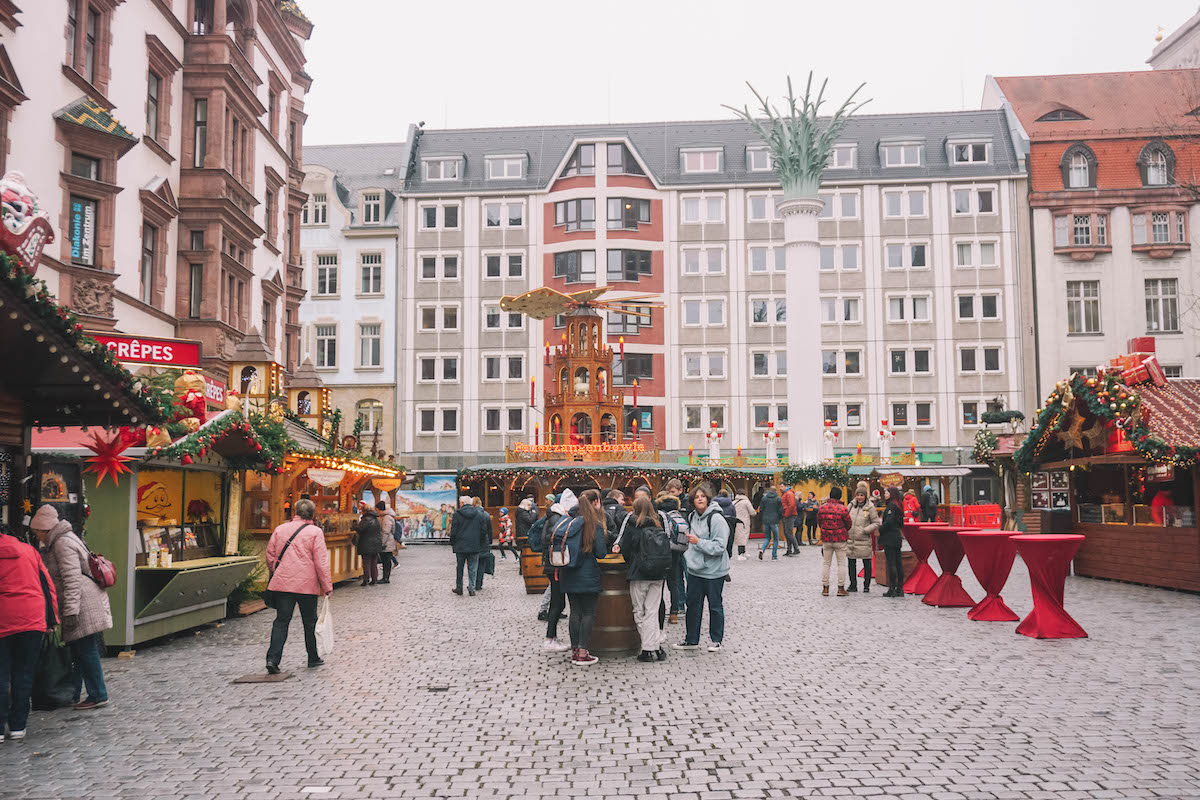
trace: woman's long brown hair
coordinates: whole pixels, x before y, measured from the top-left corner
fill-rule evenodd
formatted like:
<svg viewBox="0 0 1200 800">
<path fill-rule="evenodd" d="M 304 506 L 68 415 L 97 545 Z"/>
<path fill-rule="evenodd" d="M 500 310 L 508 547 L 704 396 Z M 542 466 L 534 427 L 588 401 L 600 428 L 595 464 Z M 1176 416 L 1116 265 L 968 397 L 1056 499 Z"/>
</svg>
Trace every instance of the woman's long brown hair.
<svg viewBox="0 0 1200 800">
<path fill-rule="evenodd" d="M 602 510 L 598 510 L 595 505 L 600 499 L 599 491 L 595 489 L 588 489 L 581 494 L 579 503 L 580 515 L 584 521 L 584 526 L 581 541 L 582 552 L 587 553 L 593 552 L 594 548 L 597 526 L 603 527 L 605 523 L 605 518 Z"/>
<path fill-rule="evenodd" d="M 633 511 L 636 516 L 636 524 L 639 528 L 648 525 L 655 527 L 661 527 L 661 523 L 650 498 L 639 495 L 635 500 L 633 504 Z"/>
</svg>

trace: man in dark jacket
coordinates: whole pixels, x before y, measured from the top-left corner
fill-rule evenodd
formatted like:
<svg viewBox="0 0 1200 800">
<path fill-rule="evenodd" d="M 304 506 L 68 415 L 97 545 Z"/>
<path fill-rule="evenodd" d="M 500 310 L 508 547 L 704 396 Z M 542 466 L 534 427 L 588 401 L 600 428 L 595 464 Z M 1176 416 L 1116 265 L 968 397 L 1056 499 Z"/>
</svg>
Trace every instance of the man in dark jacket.
<svg viewBox="0 0 1200 800">
<path fill-rule="evenodd" d="M 686 604 L 686 579 L 682 552 L 673 552 L 671 570 L 667 578 L 667 586 L 670 597 L 669 622 L 677 625 L 679 614 L 684 613 Z M 660 515 L 669 511 L 680 511 L 686 520 L 687 515 L 682 506 L 683 484 L 678 478 L 670 478 L 664 486 L 663 490 L 655 500 L 655 509 Z"/>
<path fill-rule="evenodd" d="M 602 500 L 602 507 L 606 520 L 606 527 L 609 535 L 607 540 L 615 543 L 629 514 L 625 507 L 625 497 L 622 491 L 618 489 L 605 490 Z"/>
<path fill-rule="evenodd" d="M 478 584 L 478 566 L 480 555 L 488 549 L 493 538 L 491 516 L 482 508 L 473 505 L 470 497 L 465 496 L 460 499 L 460 507 L 453 517 L 450 532 L 450 542 L 456 558 L 456 585 L 452 591 L 458 595 L 462 595 L 463 568 L 465 564 L 468 574 L 468 590 L 470 597 L 476 594 L 475 588 Z"/>
<path fill-rule="evenodd" d="M 360 519 L 355 523 L 356 545 L 358 553 L 362 558 L 363 565 L 362 586 L 377 585 L 378 579 L 378 568 L 380 555 L 383 550 L 382 529 L 376 510 L 365 503 L 360 503 Z"/>
<path fill-rule="evenodd" d="M 764 553 L 768 546 L 772 547 L 772 560 L 778 560 L 777 550 L 779 541 L 780 527 L 783 517 L 783 505 L 781 499 L 774 486 L 770 486 L 763 495 L 757 511 L 762 522 L 764 534 L 764 540 L 759 553 L 759 560 L 763 559 Z"/>
<path fill-rule="evenodd" d="M 803 543 L 808 544 L 815 544 L 817 540 L 817 528 L 818 522 L 817 518 L 819 506 L 815 493 L 810 491 L 806 499 L 798 508 L 804 522 Z M 801 534 L 796 534 L 799 539 Z"/>
<path fill-rule="evenodd" d="M 936 521 L 938 507 L 941 500 L 931 485 L 927 485 L 922 493 L 920 500 L 921 518 L 921 522 L 932 522 Z"/>
</svg>

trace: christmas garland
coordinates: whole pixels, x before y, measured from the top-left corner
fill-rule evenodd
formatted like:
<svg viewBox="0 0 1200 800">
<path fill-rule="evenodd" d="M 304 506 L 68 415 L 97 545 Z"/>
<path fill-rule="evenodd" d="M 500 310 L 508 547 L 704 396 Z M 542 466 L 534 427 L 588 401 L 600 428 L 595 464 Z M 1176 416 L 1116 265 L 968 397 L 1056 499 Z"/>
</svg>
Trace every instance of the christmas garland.
<svg viewBox="0 0 1200 800">
<path fill-rule="evenodd" d="M 252 452 L 246 455 L 224 458 L 231 470 L 250 470 L 277 474 L 283 471 L 284 456 L 291 443 L 281 422 L 260 414 L 252 413 L 248 423 L 240 411 L 230 411 L 204 425 L 198 430 L 167 446 L 151 448 L 143 460 L 158 459 L 179 460 L 182 465 L 191 465 L 196 457 L 204 457 L 215 444 L 230 436 L 240 436 L 245 441 Z"/>
<path fill-rule="evenodd" d="M 782 475 L 784 483 L 788 485 L 794 485 L 799 483 L 816 482 L 823 485 L 846 486 L 850 485 L 850 479 L 847 469 L 843 466 L 835 464 L 817 464 L 813 465 L 789 467 L 784 468 Z"/>
<path fill-rule="evenodd" d="M 117 360 L 111 350 L 85 334 L 77 316 L 64 306 L 58 305 L 45 282 L 27 274 L 7 253 L 0 253 L 0 280 L 22 299 L 32 313 L 48 325 L 106 378 L 119 386 L 137 406 L 139 413 L 138 424 L 160 424 L 170 415 L 173 398 L 154 391 L 147 382 L 130 374 Z"/>
<path fill-rule="evenodd" d="M 397 470 L 402 473 L 406 473 L 406 468 L 398 464 L 370 456 L 362 455 L 356 452 L 339 449 L 332 452 L 289 449 L 287 455 L 301 458 L 320 459 L 336 458 L 351 459 L 387 470 Z"/>
<path fill-rule="evenodd" d="M 338 448 L 338 441 L 342 416 L 342 411 L 339 409 L 335 409 L 329 418 L 330 426 L 330 435 L 328 441 L 328 453 L 333 454 Z"/>
<path fill-rule="evenodd" d="M 995 432 L 988 430 L 981 430 L 976 433 L 973 450 L 973 457 L 976 462 L 982 464 L 991 464 L 995 450 L 998 445 L 998 437 Z"/>
</svg>

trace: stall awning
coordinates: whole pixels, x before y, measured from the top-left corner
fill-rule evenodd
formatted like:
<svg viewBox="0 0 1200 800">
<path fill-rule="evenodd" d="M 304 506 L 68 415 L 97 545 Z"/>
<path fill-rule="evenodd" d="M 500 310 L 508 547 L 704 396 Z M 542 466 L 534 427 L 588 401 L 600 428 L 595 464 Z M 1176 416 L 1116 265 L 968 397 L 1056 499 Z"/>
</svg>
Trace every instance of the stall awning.
<svg viewBox="0 0 1200 800">
<path fill-rule="evenodd" d="M 853 476 L 864 476 L 876 473 L 897 473 L 907 477 L 960 477 L 968 475 L 977 470 L 989 469 L 988 465 L 971 465 L 927 467 L 881 465 L 855 465 L 848 468 L 848 473 Z"/>
</svg>

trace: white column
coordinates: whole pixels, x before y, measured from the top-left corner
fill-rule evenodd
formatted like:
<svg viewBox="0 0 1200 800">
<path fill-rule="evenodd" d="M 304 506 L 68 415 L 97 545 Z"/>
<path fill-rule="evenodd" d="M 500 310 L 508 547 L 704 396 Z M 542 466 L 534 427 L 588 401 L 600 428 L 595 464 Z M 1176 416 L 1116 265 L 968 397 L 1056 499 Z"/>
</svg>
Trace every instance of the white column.
<svg viewBox="0 0 1200 800">
<path fill-rule="evenodd" d="M 818 288 L 818 216 L 825 203 L 818 198 L 786 198 L 777 206 L 783 219 L 787 274 L 786 292 L 787 316 L 788 459 L 791 465 L 815 464 L 821 460 L 823 405 L 820 357 L 821 327 L 820 302 Z"/>
</svg>

